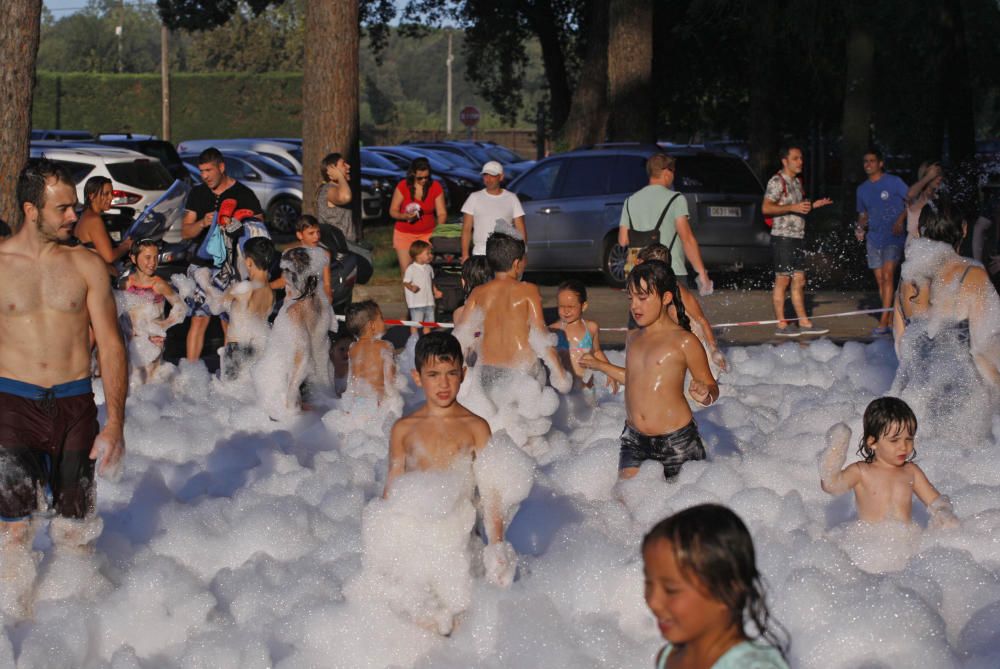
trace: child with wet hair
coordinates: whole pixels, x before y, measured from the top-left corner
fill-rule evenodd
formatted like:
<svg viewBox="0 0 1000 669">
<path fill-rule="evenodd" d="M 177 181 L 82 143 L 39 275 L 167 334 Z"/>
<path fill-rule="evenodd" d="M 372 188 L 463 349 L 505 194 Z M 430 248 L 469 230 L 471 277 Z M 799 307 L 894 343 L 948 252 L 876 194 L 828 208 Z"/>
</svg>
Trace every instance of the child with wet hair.
<svg viewBox="0 0 1000 669">
<path fill-rule="evenodd" d="M 330 303 L 324 299 L 319 287 L 327 256 L 321 248 L 296 247 L 284 251 L 280 264 L 285 284 L 285 300 L 275 320 L 265 353 L 252 372 L 259 397 L 272 418 L 284 418 L 298 413 L 302 407 L 301 388 L 307 383 L 310 393 L 318 395 L 330 388 L 329 331 L 336 328 Z"/>
<path fill-rule="evenodd" d="M 626 423 L 621 438 L 619 475 L 623 480 L 634 477 L 645 460 L 655 460 L 662 464 L 665 478 L 670 479 L 678 475 L 684 461 L 705 459 L 706 455 L 691 409 L 684 395 L 685 375 L 690 372 L 692 378 L 687 390 L 692 399 L 703 406 L 709 406 L 718 398 L 719 388 L 710 370 L 704 348 L 693 334 L 683 304 L 678 298 L 677 280 L 670 266 L 663 262 L 652 260 L 638 265 L 629 274 L 627 284 L 631 313 L 639 328 L 628 332 L 626 343 L 626 366 L 622 368 L 588 354 L 581 356 L 580 365 L 601 371 L 625 386 Z M 672 305 L 676 310 L 677 322 L 668 315 Z"/>
<path fill-rule="evenodd" d="M 588 306 L 586 286 L 580 280 L 572 279 L 561 283 L 557 290 L 557 301 L 559 320 L 549 327 L 557 336 L 557 349 L 563 366 L 572 372 L 574 379 L 574 387 L 586 391 L 585 396 L 591 404 L 596 404 L 593 392 L 594 386 L 591 369 L 581 367 L 578 362 L 584 354 L 591 353 L 599 359 L 607 362 L 607 358 L 601 349 L 599 335 L 599 326 L 596 321 L 583 319 L 583 315 Z M 617 393 L 618 383 L 609 377 L 608 383 Z"/>
<path fill-rule="evenodd" d="M 716 669 L 787 669 L 787 633 L 770 613 L 761 576 L 757 568 L 753 540 L 745 524 L 733 511 L 721 505 L 703 504 L 685 509 L 661 521 L 645 535 L 642 545 L 646 603 L 656 619 L 660 633 L 667 643 L 656 656 L 655 665 L 658 669 L 673 667 L 698 667 Z M 748 635 L 746 622 L 751 622 L 756 636 Z"/>
<path fill-rule="evenodd" d="M 353 303 L 346 309 L 345 326 L 347 330 L 356 340 L 349 349 L 349 373 L 347 390 L 355 396 L 374 396 L 380 404 L 386 397 L 387 390 L 395 388 L 396 367 L 393 346 L 382 338 L 386 331 L 386 325 L 380 308 L 372 299 Z"/>
<path fill-rule="evenodd" d="M 683 305 L 691 323 L 692 330 L 703 344 L 711 362 L 723 371 L 727 371 L 727 361 L 724 355 L 720 350 L 711 325 L 704 312 L 697 297 L 682 282 L 678 281 L 678 288 Z M 653 243 L 642 248 L 636 256 L 636 265 L 649 260 L 657 260 L 669 265 L 671 261 L 670 251 L 665 245 L 658 243 Z M 671 317 L 676 321 L 676 310 L 671 309 Z"/>
<path fill-rule="evenodd" d="M 926 505 L 930 515 L 930 526 L 936 528 L 953 528 L 959 525 L 948 497 L 940 494 L 929 481 L 919 466 L 913 462 L 916 454 L 914 443 L 917 427 L 917 417 L 903 400 L 893 397 L 883 397 L 872 401 L 865 410 L 863 421 L 863 434 L 856 453 L 864 459 L 844 468 L 851 431 L 845 423 L 837 423 L 827 433 L 827 448 L 820 458 L 819 467 L 822 489 L 833 496 L 854 490 L 859 520 L 870 523 L 894 521 L 906 524 L 912 523 L 912 498 L 914 494 Z"/>
<path fill-rule="evenodd" d="M 465 303 L 475 288 L 488 282 L 493 279 L 493 273 L 485 256 L 471 256 L 462 266 L 460 279 L 463 291 L 463 304 L 455 309 L 453 313 L 453 321 L 460 322 L 465 309 Z"/>
<path fill-rule="evenodd" d="M 303 214 L 296 221 L 296 238 L 300 247 L 322 249 L 326 254 L 326 262 L 322 274 L 322 289 L 328 303 L 332 303 L 332 288 L 330 266 L 330 250 L 325 248 L 320 242 L 321 234 L 319 221 L 313 216 L 308 214 Z"/>
</svg>

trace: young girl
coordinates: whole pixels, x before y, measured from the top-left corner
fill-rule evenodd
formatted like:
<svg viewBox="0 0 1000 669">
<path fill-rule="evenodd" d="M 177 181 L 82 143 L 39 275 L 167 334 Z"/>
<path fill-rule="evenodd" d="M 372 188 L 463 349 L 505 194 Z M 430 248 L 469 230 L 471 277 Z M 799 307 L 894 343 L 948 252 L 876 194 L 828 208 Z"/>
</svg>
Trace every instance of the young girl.
<svg viewBox="0 0 1000 669">
<path fill-rule="evenodd" d="M 128 319 L 128 340 L 129 360 L 139 383 L 146 383 L 156 371 L 162 358 L 166 330 L 184 320 L 186 311 L 180 298 L 165 280 L 155 275 L 158 264 L 159 246 L 156 240 L 142 239 L 130 248 L 131 261 L 135 266 L 135 271 L 128 275 L 119 302 L 119 311 Z M 164 301 L 171 303 L 170 317 L 164 318 Z"/>
<path fill-rule="evenodd" d="M 646 603 L 656 618 L 661 635 L 668 642 L 657 655 L 655 666 L 659 669 L 733 669 L 751 667 L 758 669 L 789 669 L 784 657 L 788 644 L 781 641 L 787 635 L 781 625 L 770 616 L 756 563 L 754 546 L 749 532 L 739 517 L 728 508 L 711 503 L 688 508 L 659 522 L 643 539 L 642 550 L 644 566 Z M 750 620 L 757 635 L 750 638 L 744 626 L 744 620 Z"/>
<path fill-rule="evenodd" d="M 908 405 L 896 397 L 883 397 L 870 402 L 863 416 L 863 435 L 858 447 L 858 454 L 865 460 L 843 468 L 852 431 L 841 422 L 827 432 L 828 448 L 820 460 L 821 487 L 833 496 L 854 490 L 859 520 L 871 523 L 896 521 L 908 524 L 912 522 L 912 497 L 915 493 L 927 507 L 931 517 L 931 527 L 956 527 L 958 523 L 948 497 L 940 494 L 929 481 L 919 466 L 912 462 L 915 456 L 914 439 L 917 428 L 917 419 Z"/>
<path fill-rule="evenodd" d="M 584 354 L 590 353 L 599 360 L 608 361 L 600 346 L 598 324 L 594 321 L 586 321 L 582 317 L 588 306 L 586 286 L 580 280 L 567 280 L 558 287 L 557 295 L 558 311 L 560 320 L 548 327 L 557 335 L 557 350 L 565 368 L 572 370 L 575 386 L 589 390 L 593 388 L 592 370 L 580 366 L 579 362 Z M 608 384 L 617 393 L 618 383 L 609 377 Z"/>
</svg>

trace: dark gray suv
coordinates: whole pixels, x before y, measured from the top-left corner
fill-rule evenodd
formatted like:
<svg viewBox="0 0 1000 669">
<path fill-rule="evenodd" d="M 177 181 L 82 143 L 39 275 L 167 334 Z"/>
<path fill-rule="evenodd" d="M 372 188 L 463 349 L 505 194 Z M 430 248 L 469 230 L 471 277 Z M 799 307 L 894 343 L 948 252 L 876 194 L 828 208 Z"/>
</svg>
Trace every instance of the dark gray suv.
<svg viewBox="0 0 1000 669">
<path fill-rule="evenodd" d="M 764 189 L 745 161 L 731 154 L 698 146 L 621 144 L 605 144 L 547 157 L 511 183 L 509 189 L 518 195 L 525 210 L 529 241 L 529 262 L 531 270 L 602 271 L 610 286 L 624 286 L 624 250 L 617 245 L 617 230 L 625 197 L 649 183 L 644 166 L 649 155 L 661 151 L 677 158 L 674 188 L 685 195 L 690 213 L 690 223 L 701 248 L 703 259 L 709 270 L 728 270 L 770 263 L 769 232 L 760 212 Z"/>
</svg>

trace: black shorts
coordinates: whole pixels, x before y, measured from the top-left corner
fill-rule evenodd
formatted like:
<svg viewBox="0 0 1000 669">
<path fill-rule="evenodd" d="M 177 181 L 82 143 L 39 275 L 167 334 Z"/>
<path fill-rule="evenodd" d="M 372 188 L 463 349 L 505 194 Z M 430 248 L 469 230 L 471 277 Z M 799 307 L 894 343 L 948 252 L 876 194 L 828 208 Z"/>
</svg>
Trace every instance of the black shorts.
<svg viewBox="0 0 1000 669">
<path fill-rule="evenodd" d="M 254 361 L 256 354 L 256 350 L 252 344 L 242 344 L 238 342 L 230 342 L 225 345 L 222 364 L 222 378 L 227 381 L 232 381 L 237 379 L 248 367 Z"/>
<path fill-rule="evenodd" d="M 40 498 L 47 492 L 54 512 L 63 517 L 80 519 L 93 515 L 95 508 L 94 462 L 89 456 L 99 429 L 93 394 L 89 389 L 89 379 L 85 380 L 86 392 L 69 396 L 59 396 L 60 386 L 45 389 L 0 378 L 0 389 L 9 390 L 12 383 L 22 387 L 12 392 L 0 392 L 0 520 L 22 520 L 40 509 Z M 26 398 L 21 390 L 36 388 L 40 393 Z M 79 385 L 79 381 L 61 386 Z"/>
<path fill-rule="evenodd" d="M 706 452 L 694 419 L 688 425 L 668 434 L 654 436 L 646 435 L 626 424 L 621 436 L 619 470 L 638 467 L 646 460 L 656 460 L 662 464 L 664 471 L 664 477 L 668 479 L 677 476 L 684 462 L 691 460 L 702 460 L 706 458 Z"/>
<path fill-rule="evenodd" d="M 782 275 L 789 275 L 793 273 L 805 271 L 804 247 L 804 238 L 781 237 L 772 235 L 771 240 L 773 264 L 775 274 Z"/>
</svg>

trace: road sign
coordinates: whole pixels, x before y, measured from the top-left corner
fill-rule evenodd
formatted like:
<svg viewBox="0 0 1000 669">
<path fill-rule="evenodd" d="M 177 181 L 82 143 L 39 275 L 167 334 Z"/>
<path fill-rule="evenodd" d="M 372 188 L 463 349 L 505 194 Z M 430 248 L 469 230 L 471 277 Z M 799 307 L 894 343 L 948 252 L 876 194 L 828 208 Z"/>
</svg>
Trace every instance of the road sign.
<svg viewBox="0 0 1000 669">
<path fill-rule="evenodd" d="M 471 128 L 478 124 L 480 117 L 480 113 L 477 107 L 471 106 L 466 106 L 461 111 L 459 117 L 461 122 L 466 126 Z"/>
</svg>

